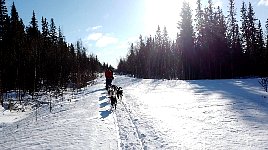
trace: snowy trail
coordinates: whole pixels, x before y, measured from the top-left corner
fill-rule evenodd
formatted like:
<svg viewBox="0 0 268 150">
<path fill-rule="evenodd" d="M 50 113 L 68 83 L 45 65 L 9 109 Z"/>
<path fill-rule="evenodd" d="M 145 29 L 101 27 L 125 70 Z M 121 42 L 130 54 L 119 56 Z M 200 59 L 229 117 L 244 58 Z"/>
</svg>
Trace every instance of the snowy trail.
<svg viewBox="0 0 268 150">
<path fill-rule="evenodd" d="M 118 101 L 118 105 L 119 105 L 116 111 L 116 115 L 118 124 L 121 142 L 120 147 L 123 149 L 145 149 L 144 144 L 144 142 L 138 128 L 135 124 L 135 120 L 136 122 L 135 118 L 134 120 L 131 114 L 130 109 L 128 109 L 122 100 L 124 99 Z"/>
<path fill-rule="evenodd" d="M 117 77 L 114 83 L 119 86 L 123 87 L 125 93 L 123 101 L 126 107 L 131 113 L 135 127 L 138 128 L 143 145 L 143 149 L 268 149 L 268 100 L 262 96 L 268 96 L 260 87 L 256 79 L 240 80 L 191 81 L 145 80 L 122 77 Z"/>
<path fill-rule="evenodd" d="M 25 119 L 13 124 L 2 130 L 0 136 L 0 145 L 1 149 L 104 149 L 102 150 L 111 149 L 118 149 L 118 131 L 115 126 L 113 117 L 104 109 L 108 106 L 101 105 L 101 101 L 104 100 L 105 90 L 101 84 L 98 84 L 83 91 L 76 95 L 77 99 L 72 100 L 72 102 L 58 105 L 53 108 L 52 113 L 49 114 L 48 107 L 43 108 L 37 113 L 41 114 L 35 122 L 35 113 L 34 113 Z M 102 136 L 104 135 L 110 135 L 108 136 Z"/>
<path fill-rule="evenodd" d="M 47 105 L 38 110 L 38 121 L 35 120 L 35 112 L 32 112 L 27 118 L 11 123 L 1 123 L 1 118 L 3 118 L 0 113 L 0 149 L 81 149 L 114 150 L 119 149 L 126 150 L 130 149 L 135 150 L 168 149 L 255 149 L 268 149 L 268 94 L 264 92 L 258 84 L 257 79 L 215 80 L 185 81 L 141 79 L 137 79 L 123 76 L 115 76 L 114 84 L 123 88 L 124 92 L 123 99 L 118 101 L 117 110 L 111 110 L 110 103 L 104 85 L 105 80 L 102 78 L 98 79 L 96 85 L 89 86 L 75 95 L 66 93 L 65 99 L 73 98 L 71 102 L 67 101 L 56 103 L 53 107 L 51 114 Z"/>
</svg>

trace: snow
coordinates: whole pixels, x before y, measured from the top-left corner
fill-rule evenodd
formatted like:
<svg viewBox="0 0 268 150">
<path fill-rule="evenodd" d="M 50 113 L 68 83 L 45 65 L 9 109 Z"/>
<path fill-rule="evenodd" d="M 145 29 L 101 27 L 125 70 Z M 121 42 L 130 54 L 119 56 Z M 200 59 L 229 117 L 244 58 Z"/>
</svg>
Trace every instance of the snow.
<svg viewBox="0 0 268 150">
<path fill-rule="evenodd" d="M 172 80 L 137 79 L 124 76 L 116 76 L 113 84 L 123 87 L 124 93 L 123 99 L 118 101 L 117 110 L 111 110 L 111 108 L 107 93 L 104 88 L 105 78 L 98 78 L 95 85 L 86 87 L 74 95 L 70 92 L 64 93 L 64 100 L 55 102 L 50 113 L 48 105 L 44 105 L 36 111 L 14 112 L 0 108 L 1 112 L 0 117 L 0 149 L 101 149 L 105 150 L 110 149 L 208 149 L 268 149 L 268 95 L 259 84 L 257 79 L 204 80 L 188 81 Z"/>
</svg>

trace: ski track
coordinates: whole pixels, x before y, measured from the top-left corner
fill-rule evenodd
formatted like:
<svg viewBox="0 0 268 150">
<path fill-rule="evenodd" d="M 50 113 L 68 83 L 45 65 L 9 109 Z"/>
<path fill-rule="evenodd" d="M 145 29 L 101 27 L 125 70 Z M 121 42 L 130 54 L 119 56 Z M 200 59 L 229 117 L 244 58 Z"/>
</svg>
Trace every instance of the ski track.
<svg viewBox="0 0 268 150">
<path fill-rule="evenodd" d="M 120 135 L 121 143 L 120 145 L 121 149 L 145 149 L 144 144 L 143 138 L 140 133 L 136 125 L 135 124 L 130 112 L 129 111 L 125 104 L 124 105 L 123 99 L 119 100 L 118 99 L 118 104 L 120 105 L 115 112 L 116 112 L 116 114 L 119 130 Z"/>
</svg>

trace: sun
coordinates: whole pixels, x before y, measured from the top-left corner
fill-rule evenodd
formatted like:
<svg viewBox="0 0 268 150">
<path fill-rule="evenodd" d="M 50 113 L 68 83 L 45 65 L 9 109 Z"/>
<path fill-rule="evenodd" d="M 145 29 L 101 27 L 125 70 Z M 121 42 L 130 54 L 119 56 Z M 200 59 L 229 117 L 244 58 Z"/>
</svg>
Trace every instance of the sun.
<svg viewBox="0 0 268 150">
<path fill-rule="evenodd" d="M 183 1 L 181 0 L 145 0 L 145 5 L 144 24 L 144 32 L 146 35 L 155 35 L 156 30 L 158 25 L 160 26 L 161 30 L 163 30 L 164 26 L 166 27 L 169 35 L 173 40 L 178 32 L 177 24 L 180 19 L 180 12 L 182 5 Z M 195 2 L 195 0 L 188 0 L 188 1 L 192 6 Z"/>
</svg>

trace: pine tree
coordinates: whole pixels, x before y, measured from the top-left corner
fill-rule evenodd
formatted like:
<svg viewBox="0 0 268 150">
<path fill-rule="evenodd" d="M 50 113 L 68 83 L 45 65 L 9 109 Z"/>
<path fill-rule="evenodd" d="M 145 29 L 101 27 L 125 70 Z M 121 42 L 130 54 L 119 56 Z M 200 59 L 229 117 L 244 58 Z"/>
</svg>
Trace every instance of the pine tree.
<svg viewBox="0 0 268 150">
<path fill-rule="evenodd" d="M 4 51 L 6 45 L 6 43 L 4 47 L 5 39 L 6 35 L 7 36 L 8 25 L 9 23 L 6 5 L 5 4 L 5 0 L 0 0 L 0 102 L 3 107 L 2 94 L 4 92 L 3 85 L 3 77 L 2 73 L 4 72 L 4 64 L 3 60 L 7 59 L 5 57 Z"/>
<path fill-rule="evenodd" d="M 163 50 L 162 51 L 164 52 L 163 59 L 163 64 L 160 66 L 162 66 L 163 78 L 168 79 L 170 79 L 170 73 L 171 75 L 170 70 L 172 69 L 168 69 L 166 68 L 170 68 L 171 53 L 171 49 L 170 42 L 168 34 L 166 27 L 164 27 L 162 36 L 163 38 L 162 37 L 163 42 L 161 43 L 163 43 L 162 48 L 163 46 Z"/>
<path fill-rule="evenodd" d="M 0 41 L 2 41 L 4 37 L 5 35 L 6 37 L 7 27 L 7 21 L 8 17 L 7 10 L 5 3 L 5 0 L 0 0 Z"/>
<path fill-rule="evenodd" d="M 231 52 L 233 52 L 230 56 L 231 58 L 229 59 L 234 60 L 231 63 L 231 68 L 230 68 L 232 78 L 233 77 L 238 77 L 242 75 L 243 73 L 243 68 L 242 63 L 243 65 L 245 61 L 243 56 L 244 56 L 243 50 L 242 47 L 242 40 L 241 35 L 239 31 L 239 28 L 238 23 L 235 28 L 235 35 L 233 51 Z"/>
<path fill-rule="evenodd" d="M 38 23 L 37 19 L 36 18 L 34 10 L 33 13 L 30 23 L 30 25 L 27 29 L 28 35 L 31 39 L 36 38 L 39 36 Z"/>
<path fill-rule="evenodd" d="M 255 22 L 257 19 L 255 17 L 255 11 L 254 13 L 253 8 L 251 4 L 252 3 L 249 3 L 248 12 L 248 30 L 247 28 L 248 34 L 248 40 L 249 38 L 247 45 L 248 43 L 247 47 L 250 63 L 251 75 L 258 75 L 258 67 L 255 65 L 258 64 L 258 56 L 257 51 L 256 34 L 257 28 L 256 30 Z"/>
<path fill-rule="evenodd" d="M 225 21 L 225 17 L 220 7 L 218 7 L 216 12 L 215 13 L 214 21 L 215 21 L 214 31 L 215 39 L 214 43 L 215 51 L 214 49 L 215 57 L 215 68 L 213 68 L 215 71 L 215 77 L 218 78 L 225 78 L 229 77 L 229 71 L 230 73 L 229 67 L 230 69 L 229 64 L 230 62 L 228 61 L 230 56 L 228 45 L 227 33 L 227 27 Z"/>
<path fill-rule="evenodd" d="M 238 76 L 241 71 L 241 66 L 238 64 L 242 64 L 241 61 L 243 61 L 242 56 L 241 37 L 240 38 L 239 28 L 237 23 L 236 14 L 235 4 L 234 0 L 229 0 L 229 7 L 227 19 L 227 32 L 228 42 L 228 46 L 230 49 L 230 59 L 229 57 L 230 63 L 230 69 L 231 75 L 232 77 L 237 76 Z"/>
<path fill-rule="evenodd" d="M 42 25 L 42 34 L 43 38 L 47 38 L 49 36 L 49 32 L 48 23 L 46 18 L 42 17 L 41 23 Z"/>
<path fill-rule="evenodd" d="M 257 74 L 262 75 L 260 76 L 264 76 L 265 72 L 264 71 L 266 70 L 262 68 L 265 68 L 265 55 L 264 46 L 265 46 L 264 44 L 263 33 L 260 20 L 259 19 L 258 25 L 256 29 L 256 47 L 255 51 L 256 55 L 255 53 L 256 57 L 255 55 L 257 62 Z"/>
<path fill-rule="evenodd" d="M 181 12 L 181 21 L 177 24 L 179 25 L 178 28 L 180 31 L 180 36 L 179 41 L 182 53 L 182 79 L 194 79 L 195 74 L 193 62 L 195 60 L 194 41 L 194 36 L 192 22 L 192 16 L 190 7 L 188 2 L 187 4 L 184 0 L 183 5 Z"/>
<path fill-rule="evenodd" d="M 202 9 L 202 7 L 201 0 L 197 0 L 197 4 L 196 2 L 197 5 L 195 19 L 195 25 L 196 37 L 195 44 L 197 49 L 201 49 L 200 48 L 202 45 L 202 38 L 204 35 L 204 29 L 203 31 L 204 23 L 204 13 Z"/>
<path fill-rule="evenodd" d="M 241 45 L 243 50 L 244 56 L 244 60 L 247 60 L 242 67 L 243 67 L 243 74 L 247 76 L 251 74 L 250 70 L 251 70 L 249 59 L 250 59 L 250 52 L 249 54 L 250 49 L 249 45 L 250 41 L 250 35 L 248 29 L 249 31 L 248 13 L 247 8 L 245 2 L 242 3 L 241 14 L 241 39 L 242 45 Z"/>
<path fill-rule="evenodd" d="M 162 41 L 162 35 L 161 30 L 159 24 L 156 31 L 155 39 L 154 54 L 153 63 L 154 73 L 153 73 L 155 78 L 160 78 L 161 76 L 161 64 L 160 60 L 162 56 L 161 57 Z"/>
<path fill-rule="evenodd" d="M 267 18 L 265 26 L 266 30 L 266 45 L 264 55 L 265 59 L 264 57 L 265 63 L 265 68 L 267 68 L 268 66 L 268 20 Z M 267 70 L 265 73 L 266 77 L 268 74 Z"/>
<path fill-rule="evenodd" d="M 235 37 L 235 29 L 237 24 L 236 15 L 235 5 L 234 0 L 229 0 L 229 8 L 228 13 L 229 13 L 227 17 L 228 18 L 227 21 L 227 27 L 228 31 L 227 29 L 228 40 L 228 44 L 231 49 L 232 50 L 233 50 L 235 43 L 234 45 L 235 39 L 234 41 Z"/>
<path fill-rule="evenodd" d="M 57 30 L 56 26 L 54 22 L 54 20 L 55 19 L 51 18 L 49 32 L 50 38 L 52 43 L 55 44 L 56 44 L 57 40 L 58 39 L 56 30 Z"/>
<path fill-rule="evenodd" d="M 10 78 L 12 74 L 14 75 L 13 79 L 15 86 L 16 87 L 20 89 L 21 89 L 23 86 L 24 88 L 22 76 L 23 77 L 25 73 L 25 48 L 24 50 L 25 37 L 24 26 L 22 22 L 19 18 L 19 16 L 15 6 L 14 1 L 11 8 L 10 26 L 9 37 L 10 44 L 9 47 L 9 64 L 11 64 L 14 66 L 10 66 L 11 72 L 14 72 L 9 74 L 9 76 Z"/>
<path fill-rule="evenodd" d="M 249 3 L 248 12 L 248 31 L 250 42 L 248 46 L 250 48 L 248 49 L 251 55 L 252 54 L 253 56 L 254 51 L 256 48 L 255 41 L 256 43 L 256 31 L 255 22 L 257 19 L 255 18 L 255 14 L 253 10 L 253 8 L 251 4 L 252 3 Z"/>
<path fill-rule="evenodd" d="M 218 32 L 216 30 L 216 23 L 218 23 L 214 20 L 215 14 L 213 10 L 213 5 L 211 0 L 208 1 L 208 5 L 204 10 L 204 24 L 203 28 L 204 31 L 202 39 L 201 55 L 202 59 L 202 65 L 200 69 L 201 71 L 201 78 L 215 78 L 215 71 L 214 71 L 216 59 L 215 61 L 215 43 L 217 34 L 214 33 Z"/>
<path fill-rule="evenodd" d="M 248 31 L 248 23 L 247 8 L 245 2 L 242 3 L 241 14 L 241 29 L 243 44 L 242 43 L 244 52 L 247 52 L 248 51 L 248 47 L 247 46 L 249 42 Z"/>
<path fill-rule="evenodd" d="M 38 22 L 35 15 L 35 13 L 33 10 L 33 14 L 31 19 L 30 24 L 26 29 L 27 35 L 27 47 L 30 59 L 28 59 L 27 66 L 29 66 L 27 76 L 26 74 L 27 85 L 31 92 L 33 92 L 37 91 L 40 86 L 39 84 L 40 82 L 39 78 L 40 74 L 40 50 L 41 46 L 40 33 L 38 29 Z"/>
<path fill-rule="evenodd" d="M 205 45 L 204 40 L 205 42 L 205 25 L 204 14 L 204 10 L 202 10 L 202 7 L 201 0 L 197 0 L 197 5 L 195 19 L 195 28 L 196 36 L 195 43 L 196 55 L 200 57 L 197 57 L 196 59 L 196 63 L 198 64 L 196 69 L 197 69 L 198 74 L 199 78 L 201 78 L 201 74 L 204 74 L 204 69 L 202 69 L 202 66 L 205 66 L 204 53 L 204 49 Z"/>
</svg>

